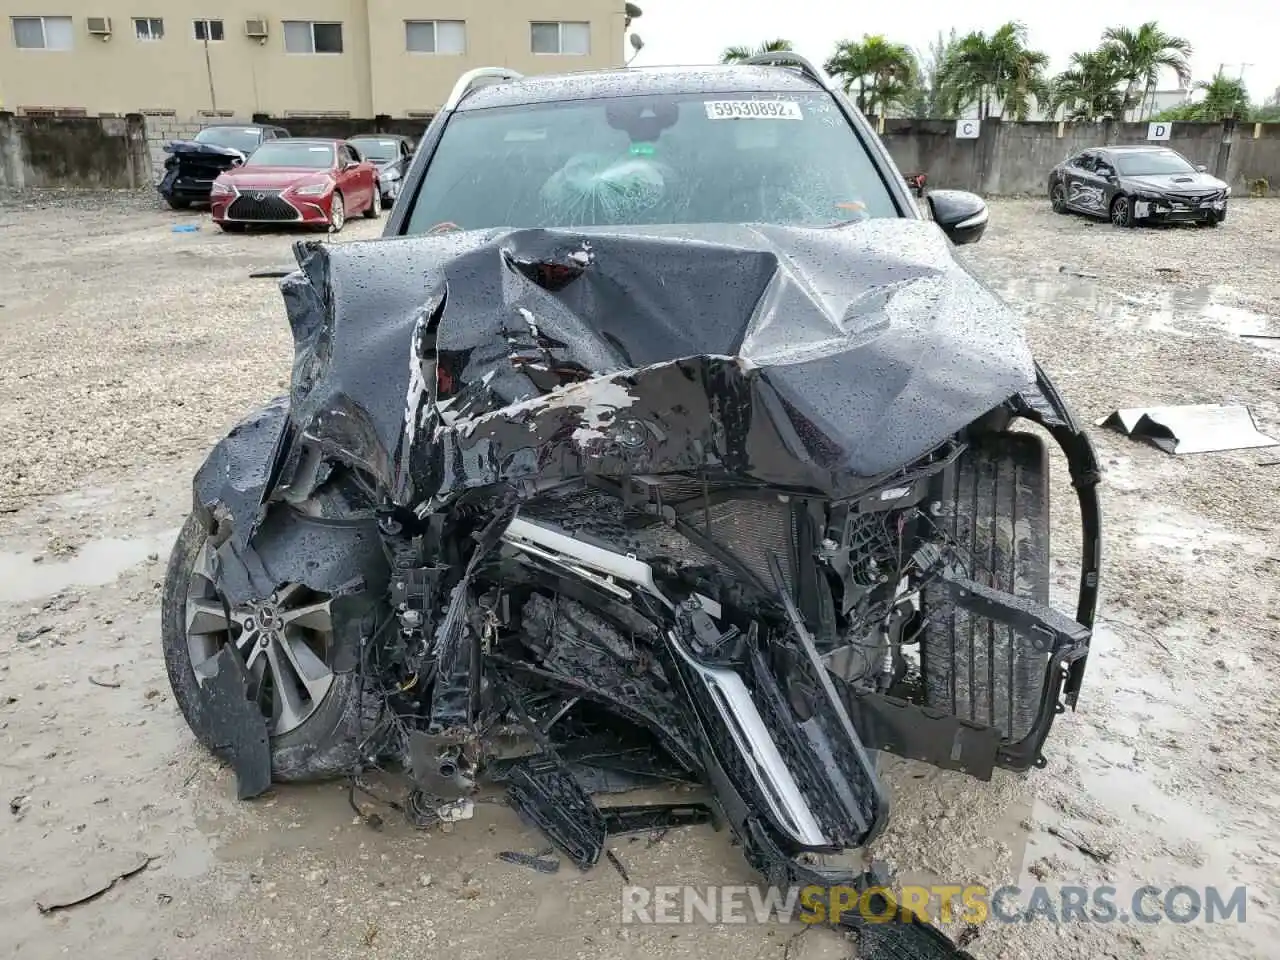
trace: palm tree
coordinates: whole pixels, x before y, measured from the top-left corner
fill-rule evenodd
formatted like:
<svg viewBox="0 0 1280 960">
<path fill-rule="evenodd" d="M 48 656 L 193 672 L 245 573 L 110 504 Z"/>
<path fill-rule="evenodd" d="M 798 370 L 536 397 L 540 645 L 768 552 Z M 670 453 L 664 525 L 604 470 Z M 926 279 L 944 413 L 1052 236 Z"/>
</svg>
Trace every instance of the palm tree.
<svg viewBox="0 0 1280 960">
<path fill-rule="evenodd" d="M 721 63 L 729 64 L 742 62 L 752 57 L 768 53 L 780 52 L 793 50 L 792 42 L 785 39 L 774 39 L 762 43 L 754 49 L 743 46 L 734 46 L 726 48 L 721 54 Z"/>
<path fill-rule="evenodd" d="M 1055 77 L 1051 84 L 1048 106 L 1053 114 L 1064 107 L 1066 118 L 1074 120 L 1094 120 L 1121 116 L 1123 112 L 1123 98 L 1118 88 L 1124 79 L 1114 50 L 1105 46 L 1093 51 L 1072 54 L 1069 68 Z"/>
<path fill-rule="evenodd" d="M 940 30 L 925 52 L 914 55 L 918 66 L 909 95 L 913 116 L 920 118 L 946 118 L 955 116 L 959 111 L 960 94 L 942 81 L 942 69 L 959 43 L 959 37 L 954 27 L 950 32 L 946 37 Z"/>
<path fill-rule="evenodd" d="M 1205 98 L 1196 105 L 1196 119 L 1210 121 L 1216 121 L 1226 118 L 1234 118 L 1247 119 L 1250 112 L 1250 101 L 1242 80 L 1229 78 L 1219 72 L 1212 81 L 1200 81 L 1195 84 L 1195 89 L 1205 91 Z"/>
<path fill-rule="evenodd" d="M 1148 21 L 1136 29 L 1125 27 L 1112 27 L 1104 31 L 1102 39 L 1103 45 L 1113 51 L 1120 65 L 1121 76 L 1127 83 L 1123 101 L 1123 111 L 1127 114 L 1138 102 L 1145 103 L 1152 95 L 1158 84 L 1161 70 L 1171 69 L 1183 86 L 1189 82 L 1191 73 L 1188 59 L 1193 49 L 1189 41 L 1166 33 L 1160 29 L 1156 21 Z M 1138 89 L 1142 90 L 1141 100 L 1137 100 Z"/>
<path fill-rule="evenodd" d="M 840 41 L 825 66 L 828 73 L 841 80 L 847 93 L 857 84 L 857 105 L 863 113 L 879 113 L 895 103 L 903 103 L 909 96 L 919 69 L 914 53 L 905 45 L 888 41 L 883 35 L 864 35 L 862 41 Z"/>
<path fill-rule="evenodd" d="M 1019 120 L 1025 119 L 1030 110 L 1032 96 L 1041 102 L 1048 100 L 1048 85 L 1044 74 L 1049 62 L 1047 54 L 1026 47 L 1027 31 L 1025 25 L 1011 20 L 1000 27 L 989 37 L 981 32 L 972 32 L 958 41 L 940 72 L 940 79 L 958 93 L 959 108 L 977 102 L 980 117 L 990 116 L 995 102 L 1000 101 L 1002 118 L 1007 111 Z"/>
</svg>

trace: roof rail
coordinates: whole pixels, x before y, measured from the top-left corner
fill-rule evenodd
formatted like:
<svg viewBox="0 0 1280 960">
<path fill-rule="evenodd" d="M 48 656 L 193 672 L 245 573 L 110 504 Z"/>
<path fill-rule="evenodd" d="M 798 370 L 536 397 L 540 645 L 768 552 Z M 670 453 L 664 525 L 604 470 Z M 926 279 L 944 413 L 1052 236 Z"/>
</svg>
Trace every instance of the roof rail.
<svg viewBox="0 0 1280 960">
<path fill-rule="evenodd" d="M 832 89 L 832 80 L 826 72 L 819 68 L 806 58 L 796 53 L 789 51 L 774 51 L 754 55 L 741 62 L 748 65 L 779 66 L 796 68 L 804 75 L 813 80 L 826 89 Z"/>
<path fill-rule="evenodd" d="M 523 79 L 523 74 L 506 68 L 498 67 L 483 67 L 470 70 L 463 74 L 456 83 L 441 110 L 448 111 L 455 109 L 467 93 L 482 86 L 490 84 Z"/>
</svg>

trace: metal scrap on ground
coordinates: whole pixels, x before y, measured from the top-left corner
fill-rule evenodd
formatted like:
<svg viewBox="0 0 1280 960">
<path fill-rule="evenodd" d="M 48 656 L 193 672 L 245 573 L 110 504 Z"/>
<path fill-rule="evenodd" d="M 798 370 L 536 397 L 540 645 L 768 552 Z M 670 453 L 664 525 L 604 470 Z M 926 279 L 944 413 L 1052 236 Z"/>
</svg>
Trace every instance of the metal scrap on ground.
<svg viewBox="0 0 1280 960">
<path fill-rule="evenodd" d="M 1199 404 L 1190 405 L 1119 409 L 1097 421 L 1095 425 L 1111 427 L 1131 437 L 1145 439 L 1166 452 L 1174 455 L 1276 446 L 1277 441 L 1260 432 L 1249 409 L 1241 405 Z"/>
<path fill-rule="evenodd" d="M 85 903 L 98 897 L 114 886 L 120 880 L 133 876 L 147 867 L 154 858 L 144 853 L 125 854 L 106 867 L 98 866 L 90 869 L 70 883 L 42 894 L 35 902 L 40 912 L 45 914 L 61 909 Z"/>
</svg>

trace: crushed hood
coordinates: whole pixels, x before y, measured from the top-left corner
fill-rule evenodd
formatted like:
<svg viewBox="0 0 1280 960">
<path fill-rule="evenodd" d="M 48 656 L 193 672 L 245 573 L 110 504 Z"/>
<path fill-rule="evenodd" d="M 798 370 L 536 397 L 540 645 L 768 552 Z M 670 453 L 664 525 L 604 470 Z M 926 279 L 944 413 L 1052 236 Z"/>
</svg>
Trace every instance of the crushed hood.
<svg viewBox="0 0 1280 960">
<path fill-rule="evenodd" d="M 167 141 L 163 146 L 164 152 L 179 156 L 200 156 L 209 158 L 222 157 L 243 162 L 246 155 L 242 152 L 233 148 L 185 140 Z"/>
<path fill-rule="evenodd" d="M 281 282 L 296 343 L 292 398 L 293 419 L 333 453 L 370 471 L 401 504 L 412 505 L 489 483 L 549 480 L 591 472 L 614 475 L 718 467 L 766 482 L 841 496 L 920 457 L 1036 379 L 1033 362 L 1016 316 L 957 260 L 946 237 L 929 221 L 879 219 L 832 229 L 729 225 L 633 229 L 488 231 L 329 245 L 308 240 L 295 247 L 301 270 Z M 443 416 L 429 403 L 428 381 L 439 379 Z"/>
</svg>

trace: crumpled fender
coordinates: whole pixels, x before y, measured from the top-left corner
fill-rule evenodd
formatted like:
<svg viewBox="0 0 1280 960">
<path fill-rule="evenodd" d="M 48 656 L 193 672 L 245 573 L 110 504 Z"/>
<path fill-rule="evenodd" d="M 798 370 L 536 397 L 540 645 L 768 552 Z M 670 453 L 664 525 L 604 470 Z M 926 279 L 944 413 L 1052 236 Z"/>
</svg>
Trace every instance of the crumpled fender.
<svg viewBox="0 0 1280 960">
<path fill-rule="evenodd" d="M 334 615 L 338 617 L 339 599 L 383 596 L 389 576 L 375 520 L 363 517 L 344 519 L 310 515 L 271 497 L 294 456 L 294 431 L 288 412 L 288 399 L 279 396 L 251 413 L 215 445 L 193 479 L 194 507 L 212 536 L 222 538 L 215 555 L 220 589 L 231 606 L 268 596 L 284 583 L 299 583 L 335 598 Z"/>
<path fill-rule="evenodd" d="M 242 151 L 232 148 L 188 140 L 175 140 L 164 143 L 162 147 L 164 152 L 176 155 L 184 153 L 191 154 L 200 154 L 233 158 L 243 161 L 246 157 Z"/>
</svg>

